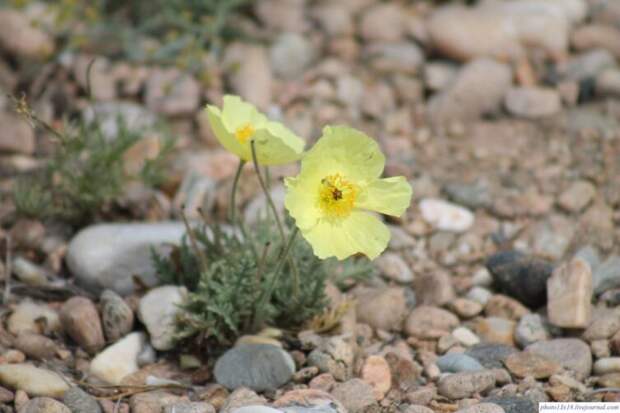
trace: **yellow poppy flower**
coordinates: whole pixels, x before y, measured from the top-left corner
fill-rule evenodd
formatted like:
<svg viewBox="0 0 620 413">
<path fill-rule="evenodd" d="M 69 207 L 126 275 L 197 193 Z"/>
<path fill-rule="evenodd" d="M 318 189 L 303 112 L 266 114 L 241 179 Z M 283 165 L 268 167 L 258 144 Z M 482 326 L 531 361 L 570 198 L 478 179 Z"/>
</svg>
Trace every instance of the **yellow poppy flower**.
<svg viewBox="0 0 620 413">
<path fill-rule="evenodd" d="M 228 150 L 246 161 L 252 161 L 251 141 L 253 140 L 255 145 L 258 163 L 262 165 L 277 165 L 292 162 L 299 159 L 305 145 L 304 141 L 280 123 L 270 120 L 249 103 L 236 96 L 226 95 L 223 99 L 223 106 L 221 110 L 215 106 L 208 104 L 206 108 L 210 125 L 219 142 Z"/>
<path fill-rule="evenodd" d="M 403 176 L 380 179 L 384 168 L 385 158 L 374 140 L 353 128 L 339 126 L 325 128 L 322 136 L 312 149 L 306 153 L 302 160 L 300 174 L 296 177 L 286 179 L 287 191 L 285 205 L 305 239 L 311 244 L 316 255 L 322 259 L 333 256 L 343 259 L 356 253 L 363 253 L 371 259 L 376 258 L 387 246 L 390 236 L 389 228 L 371 211 L 394 216 L 401 216 L 410 205 L 412 193 L 411 187 Z"/>
</svg>

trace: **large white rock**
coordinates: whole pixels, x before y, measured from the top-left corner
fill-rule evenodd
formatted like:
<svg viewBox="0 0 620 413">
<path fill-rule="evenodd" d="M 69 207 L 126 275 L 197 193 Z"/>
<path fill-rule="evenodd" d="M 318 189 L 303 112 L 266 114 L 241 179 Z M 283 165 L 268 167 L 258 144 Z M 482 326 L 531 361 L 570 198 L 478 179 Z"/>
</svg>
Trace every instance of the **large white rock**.
<svg viewBox="0 0 620 413">
<path fill-rule="evenodd" d="M 139 305 L 138 314 L 141 321 L 145 324 L 150 336 L 151 343 L 154 348 L 158 350 L 169 350 L 173 348 L 174 344 L 174 336 L 176 327 L 175 320 L 180 305 L 186 297 L 187 291 L 184 287 L 180 287 L 168 285 L 154 288 L 141 298 Z"/>
<path fill-rule="evenodd" d="M 591 300 L 593 292 L 593 279 L 591 270 L 589 264 L 580 258 L 576 258 L 562 265 L 554 270 L 551 276 L 547 281 L 547 292 L 548 300 L 547 309 L 550 322 L 554 325 L 566 328 L 584 328 L 589 325 L 592 314 L 592 309 Z"/>
<path fill-rule="evenodd" d="M 17 335 L 22 332 L 29 331 L 37 333 L 42 333 L 46 330 L 53 332 L 61 330 L 60 320 L 58 313 L 54 310 L 46 305 L 33 302 L 28 300 L 20 302 L 9 317 L 7 323 L 7 328 L 12 334 Z M 45 328 L 42 323 L 38 323 L 37 320 L 44 320 Z"/>
<path fill-rule="evenodd" d="M 146 286 L 155 286 L 158 282 L 152 260 L 152 248 L 161 253 L 167 253 L 170 244 L 178 244 L 185 232 L 185 228 L 182 222 L 163 222 L 155 223 L 101 224 L 88 227 L 78 233 L 71 241 L 69 245 L 66 259 L 70 270 L 75 275 L 77 283 L 94 293 L 98 294 L 105 289 L 111 289 L 122 295 L 126 295 L 132 292 L 134 288 L 134 276 L 139 278 Z"/>
<path fill-rule="evenodd" d="M 66 381 L 56 373 L 48 370 L 36 367 L 30 364 L 0 364 L 0 383 L 5 386 L 15 389 L 25 391 L 29 396 L 35 396 L 62 397 L 69 387 Z"/>
<path fill-rule="evenodd" d="M 465 208 L 440 199 L 430 198 L 425 198 L 420 202 L 419 206 L 424 220 L 438 229 L 443 231 L 458 232 L 463 232 L 468 230 L 474 223 L 474 216 L 472 212 Z"/>
<path fill-rule="evenodd" d="M 119 385 L 124 377 L 139 370 L 138 361 L 138 357 L 146 344 L 146 337 L 145 333 L 135 332 L 129 334 L 119 341 L 105 349 L 92 360 L 90 367 L 90 373 L 102 380 L 115 385 Z"/>
</svg>

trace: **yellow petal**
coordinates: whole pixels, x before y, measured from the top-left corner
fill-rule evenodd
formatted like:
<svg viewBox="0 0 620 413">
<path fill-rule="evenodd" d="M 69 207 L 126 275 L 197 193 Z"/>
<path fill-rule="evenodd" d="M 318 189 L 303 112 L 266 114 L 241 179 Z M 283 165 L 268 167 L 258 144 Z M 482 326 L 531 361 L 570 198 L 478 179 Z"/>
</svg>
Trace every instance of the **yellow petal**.
<svg viewBox="0 0 620 413">
<path fill-rule="evenodd" d="M 389 228 L 373 215 L 362 211 L 354 211 L 347 218 L 340 220 L 330 220 L 322 219 L 312 228 L 305 230 L 301 229 L 302 235 L 311 245 L 315 254 L 322 259 L 334 256 L 338 259 L 342 260 L 356 253 L 361 253 L 373 260 L 386 249 L 390 236 Z"/>
<path fill-rule="evenodd" d="M 255 129 L 262 127 L 267 122 L 267 118 L 257 110 L 255 106 L 243 100 L 238 96 L 228 95 L 223 96 L 222 119 L 224 125 L 229 132 L 233 133 L 237 130 L 249 124 Z"/>
<path fill-rule="evenodd" d="M 374 211 L 393 216 L 401 216 L 406 210 L 410 206 L 412 194 L 412 189 L 410 185 L 404 177 L 400 176 L 374 180 L 369 183 L 360 194 L 356 202 L 356 207 Z"/>
<path fill-rule="evenodd" d="M 346 126 L 328 126 L 323 129 L 323 135 L 314 146 L 304 157 L 302 163 L 302 174 L 307 169 L 315 170 L 320 169 L 327 175 L 339 173 L 352 181 L 370 181 L 379 177 L 384 169 L 385 159 L 379 148 L 377 142 L 360 131 Z"/>
<path fill-rule="evenodd" d="M 269 121 L 265 123 L 263 128 L 256 130 L 255 137 L 255 145 L 258 163 L 264 165 L 278 165 L 297 161 L 302 155 L 304 145 L 304 141 L 283 125 L 277 122 Z"/>
<path fill-rule="evenodd" d="M 285 206 L 292 218 L 294 218 L 297 226 L 302 230 L 306 230 L 315 226 L 318 222 L 321 216 L 320 211 L 317 205 L 316 192 L 311 185 L 311 182 L 300 177 L 295 178 L 285 178 L 285 185 L 287 189 L 285 197 Z"/>
<path fill-rule="evenodd" d="M 233 133 L 229 132 L 223 123 L 221 111 L 216 107 L 208 104 L 207 111 L 208 119 L 213 132 L 220 143 L 229 151 L 243 159 L 247 160 L 247 151 L 239 142 Z"/>
</svg>

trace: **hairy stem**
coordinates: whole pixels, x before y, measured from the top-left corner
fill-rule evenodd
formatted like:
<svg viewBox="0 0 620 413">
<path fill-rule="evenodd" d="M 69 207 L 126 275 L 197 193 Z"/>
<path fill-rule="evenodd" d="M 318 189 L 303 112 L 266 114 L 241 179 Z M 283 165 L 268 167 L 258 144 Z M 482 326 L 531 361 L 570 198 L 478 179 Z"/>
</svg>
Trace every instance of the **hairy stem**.
<svg viewBox="0 0 620 413">
<path fill-rule="evenodd" d="M 234 177 L 233 184 L 231 191 L 230 198 L 230 207 L 229 216 L 231 223 L 235 226 L 237 226 L 237 213 L 236 198 L 236 194 L 239 182 L 243 167 L 245 165 L 245 161 L 242 159 L 240 159 L 239 164 Z"/>
</svg>

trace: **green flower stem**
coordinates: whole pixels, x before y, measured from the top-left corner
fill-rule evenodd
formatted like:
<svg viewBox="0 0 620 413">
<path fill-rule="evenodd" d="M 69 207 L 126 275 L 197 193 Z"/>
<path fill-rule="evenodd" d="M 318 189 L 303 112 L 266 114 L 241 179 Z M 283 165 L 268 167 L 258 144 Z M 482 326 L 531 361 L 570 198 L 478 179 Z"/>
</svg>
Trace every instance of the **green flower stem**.
<svg viewBox="0 0 620 413">
<path fill-rule="evenodd" d="M 284 249 L 281 255 L 267 287 L 264 292 L 264 293 L 260 299 L 256 312 L 253 325 L 253 329 L 257 331 L 262 327 L 265 320 L 266 307 L 270 301 L 278 279 L 286 261 L 289 261 L 289 253 L 294 243 L 299 230 L 296 226 L 291 233 Z"/>
<path fill-rule="evenodd" d="M 255 143 L 253 139 L 251 142 L 251 149 L 253 162 L 256 173 L 261 187 L 266 197 L 268 204 L 274 215 L 275 220 L 281 237 L 283 242 L 285 241 L 285 235 L 281 221 L 275 205 L 263 178 L 260 169 L 257 159 L 256 152 Z"/>
<path fill-rule="evenodd" d="M 234 226 L 238 226 L 236 221 L 237 217 L 236 194 L 242 170 L 246 162 L 246 161 L 240 158 L 239 164 L 234 177 L 233 184 L 231 191 L 230 200 L 230 206 L 229 217 L 231 222 Z"/>
</svg>

